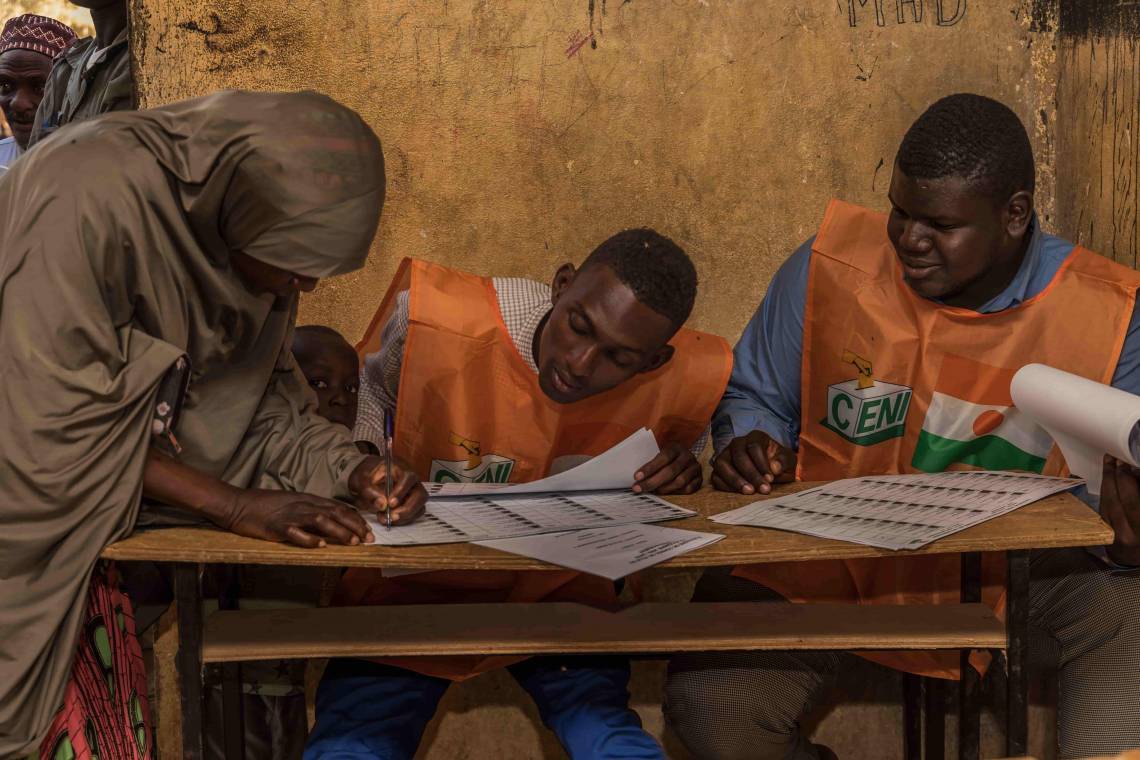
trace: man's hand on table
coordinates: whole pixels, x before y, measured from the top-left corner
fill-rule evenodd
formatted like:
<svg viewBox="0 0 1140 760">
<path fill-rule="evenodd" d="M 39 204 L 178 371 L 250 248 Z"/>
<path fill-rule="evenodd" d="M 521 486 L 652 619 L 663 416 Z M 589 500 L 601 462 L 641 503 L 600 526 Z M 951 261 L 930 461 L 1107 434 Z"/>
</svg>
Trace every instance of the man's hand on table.
<svg viewBox="0 0 1140 760">
<path fill-rule="evenodd" d="M 419 518 L 426 509 L 427 493 L 416 474 L 405 463 L 393 458 L 392 469 L 391 498 L 387 502 L 385 492 L 385 466 L 383 457 L 368 456 L 359 464 L 349 478 L 348 486 L 355 499 L 356 506 L 359 510 L 383 514 L 387 507 L 391 507 L 392 525 L 406 525 Z"/>
<path fill-rule="evenodd" d="M 355 545 L 372 542 L 373 536 L 366 522 L 357 511 L 339 502 L 308 494 L 276 490 L 236 489 L 225 518 L 221 522 L 223 527 L 239 535 L 271 541 L 284 542 L 307 548 L 322 548 L 329 542 L 346 545 Z"/>
<path fill-rule="evenodd" d="M 753 431 L 746 435 L 735 438 L 713 459 L 712 485 L 719 490 L 747 494 L 769 494 L 774 483 L 791 482 L 795 478 L 796 454 L 761 431 Z"/>
<path fill-rule="evenodd" d="M 631 489 L 637 493 L 654 493 L 663 495 L 695 493 L 702 485 L 703 475 L 700 465 L 689 448 L 676 443 L 668 445 L 652 460 L 641 467 L 634 476 L 635 483 Z"/>
<path fill-rule="evenodd" d="M 1100 514 L 1114 530 L 1115 540 L 1106 550 L 1109 559 L 1119 565 L 1131 567 L 1140 566 L 1140 471 L 1124 462 L 1107 455 L 1104 460 L 1100 500 Z"/>
</svg>

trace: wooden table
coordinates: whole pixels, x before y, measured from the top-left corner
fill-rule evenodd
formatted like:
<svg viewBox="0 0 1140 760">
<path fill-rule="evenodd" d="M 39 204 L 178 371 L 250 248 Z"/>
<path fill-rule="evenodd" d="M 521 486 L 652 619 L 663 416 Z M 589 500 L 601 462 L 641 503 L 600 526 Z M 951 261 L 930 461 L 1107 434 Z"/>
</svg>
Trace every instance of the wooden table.
<svg viewBox="0 0 1140 760">
<path fill-rule="evenodd" d="M 915 552 L 898 552 L 774 530 L 712 523 L 705 518 L 753 502 L 756 498 L 706 491 L 670 500 L 699 514 L 669 526 L 725 534 L 726 539 L 658 566 L 700 568 L 771 562 L 899 556 L 903 554 L 962 554 L 962 605 L 938 608 L 890 607 L 843 605 L 685 604 L 641 604 L 619 613 L 607 613 L 578 605 L 444 605 L 306 610 L 219 611 L 203 621 L 200 579 L 204 564 L 251 564 L 309 567 L 392 567 L 427 570 L 554 570 L 550 564 L 469 544 L 410 547 L 356 546 L 310 550 L 246 538 L 208 528 L 170 528 L 139 532 L 103 550 L 103 558 L 118 561 L 150 561 L 171 564 L 178 607 L 179 665 L 182 693 L 184 758 L 202 758 L 203 663 L 291 657 L 364 656 L 381 654 L 414 656 L 435 654 L 648 653 L 774 649 L 960 649 L 963 664 L 972 649 L 1004 650 L 1009 674 L 1007 755 L 1026 751 L 1029 550 L 1110 544 L 1113 533 L 1091 509 L 1069 494 L 1055 496 L 946 538 Z M 1009 558 L 1007 615 L 1004 626 L 980 602 L 980 553 L 1004 550 Z M 977 757 L 980 721 L 977 673 L 963 666 L 959 744 L 965 757 Z M 924 680 L 909 676 L 905 682 L 907 758 L 919 758 Z M 928 749 L 930 744 L 932 718 L 940 720 L 940 710 L 928 709 Z M 228 739 L 239 753 L 240 732 L 227 731 Z M 812 483 L 782 487 L 780 493 L 808 488 Z M 472 626 L 476 616 L 487 624 Z"/>
</svg>

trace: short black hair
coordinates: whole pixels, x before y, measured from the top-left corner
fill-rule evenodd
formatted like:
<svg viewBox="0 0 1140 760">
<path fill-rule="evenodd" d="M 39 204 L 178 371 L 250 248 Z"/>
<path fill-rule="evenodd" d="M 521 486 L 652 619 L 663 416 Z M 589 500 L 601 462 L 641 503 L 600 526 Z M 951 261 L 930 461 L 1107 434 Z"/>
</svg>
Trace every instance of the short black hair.
<svg viewBox="0 0 1140 760">
<path fill-rule="evenodd" d="M 293 347 L 294 353 L 296 353 L 298 339 L 307 336 L 330 340 L 334 344 L 341 344 L 338 348 L 342 347 L 355 354 L 355 350 L 339 332 L 325 325 L 313 324 L 298 326 L 294 329 Z"/>
<path fill-rule="evenodd" d="M 672 240 L 648 228 L 626 229 L 614 235 L 599 245 L 583 263 L 582 268 L 600 264 L 609 267 L 620 280 L 633 291 L 638 301 L 670 319 L 675 329 L 681 327 L 688 318 L 694 305 L 698 285 L 695 267 L 685 251 Z"/>
<path fill-rule="evenodd" d="M 347 341 L 339 332 L 332 328 L 324 325 L 314 324 L 308 324 L 295 327 L 295 335 L 306 334 L 311 334 L 336 339 L 347 343 Z"/>
<path fill-rule="evenodd" d="M 975 94 L 960 93 L 942 98 L 929 107 L 908 130 L 898 151 L 897 164 L 900 170 L 913 179 L 934 180 L 960 176 L 998 201 L 1004 201 L 1018 191 L 1034 192 L 1035 186 L 1035 168 L 1032 148 L 1024 125 L 1012 110 L 996 100 Z"/>
</svg>

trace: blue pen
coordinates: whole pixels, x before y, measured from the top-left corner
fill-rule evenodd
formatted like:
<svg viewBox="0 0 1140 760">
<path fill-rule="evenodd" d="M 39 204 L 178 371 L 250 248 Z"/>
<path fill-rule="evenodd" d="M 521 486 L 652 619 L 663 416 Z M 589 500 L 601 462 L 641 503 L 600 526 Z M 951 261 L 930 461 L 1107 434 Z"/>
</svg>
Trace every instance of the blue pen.
<svg viewBox="0 0 1140 760">
<path fill-rule="evenodd" d="M 386 409 L 384 415 L 385 484 L 386 530 L 391 528 L 391 490 L 392 468 L 392 453 L 394 432 L 393 427 L 393 415 Z"/>
</svg>

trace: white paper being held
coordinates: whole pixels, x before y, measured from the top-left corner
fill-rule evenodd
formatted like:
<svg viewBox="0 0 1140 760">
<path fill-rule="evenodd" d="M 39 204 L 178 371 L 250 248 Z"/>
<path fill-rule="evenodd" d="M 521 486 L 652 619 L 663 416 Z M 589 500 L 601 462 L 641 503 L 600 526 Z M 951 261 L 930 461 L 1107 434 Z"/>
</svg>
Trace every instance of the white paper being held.
<svg viewBox="0 0 1140 760">
<path fill-rule="evenodd" d="M 453 497 L 492 494 L 499 495 L 586 491 L 624 490 L 633 487 L 635 472 L 659 454 L 660 450 L 653 432 L 646 428 L 642 428 L 605 452 L 594 457 L 587 457 L 583 463 L 540 480 L 523 483 L 433 483 L 425 484 L 430 497 Z"/>
<path fill-rule="evenodd" d="M 1059 446 L 1071 473 L 1085 479 L 1090 493 L 1098 496 L 1100 492 L 1105 453 L 1135 466 L 1140 465 L 1140 397 L 1098 382 L 1041 364 L 1028 364 L 1016 373 L 1011 384 L 1011 396 L 1014 404 L 1044 428 Z"/>
</svg>

